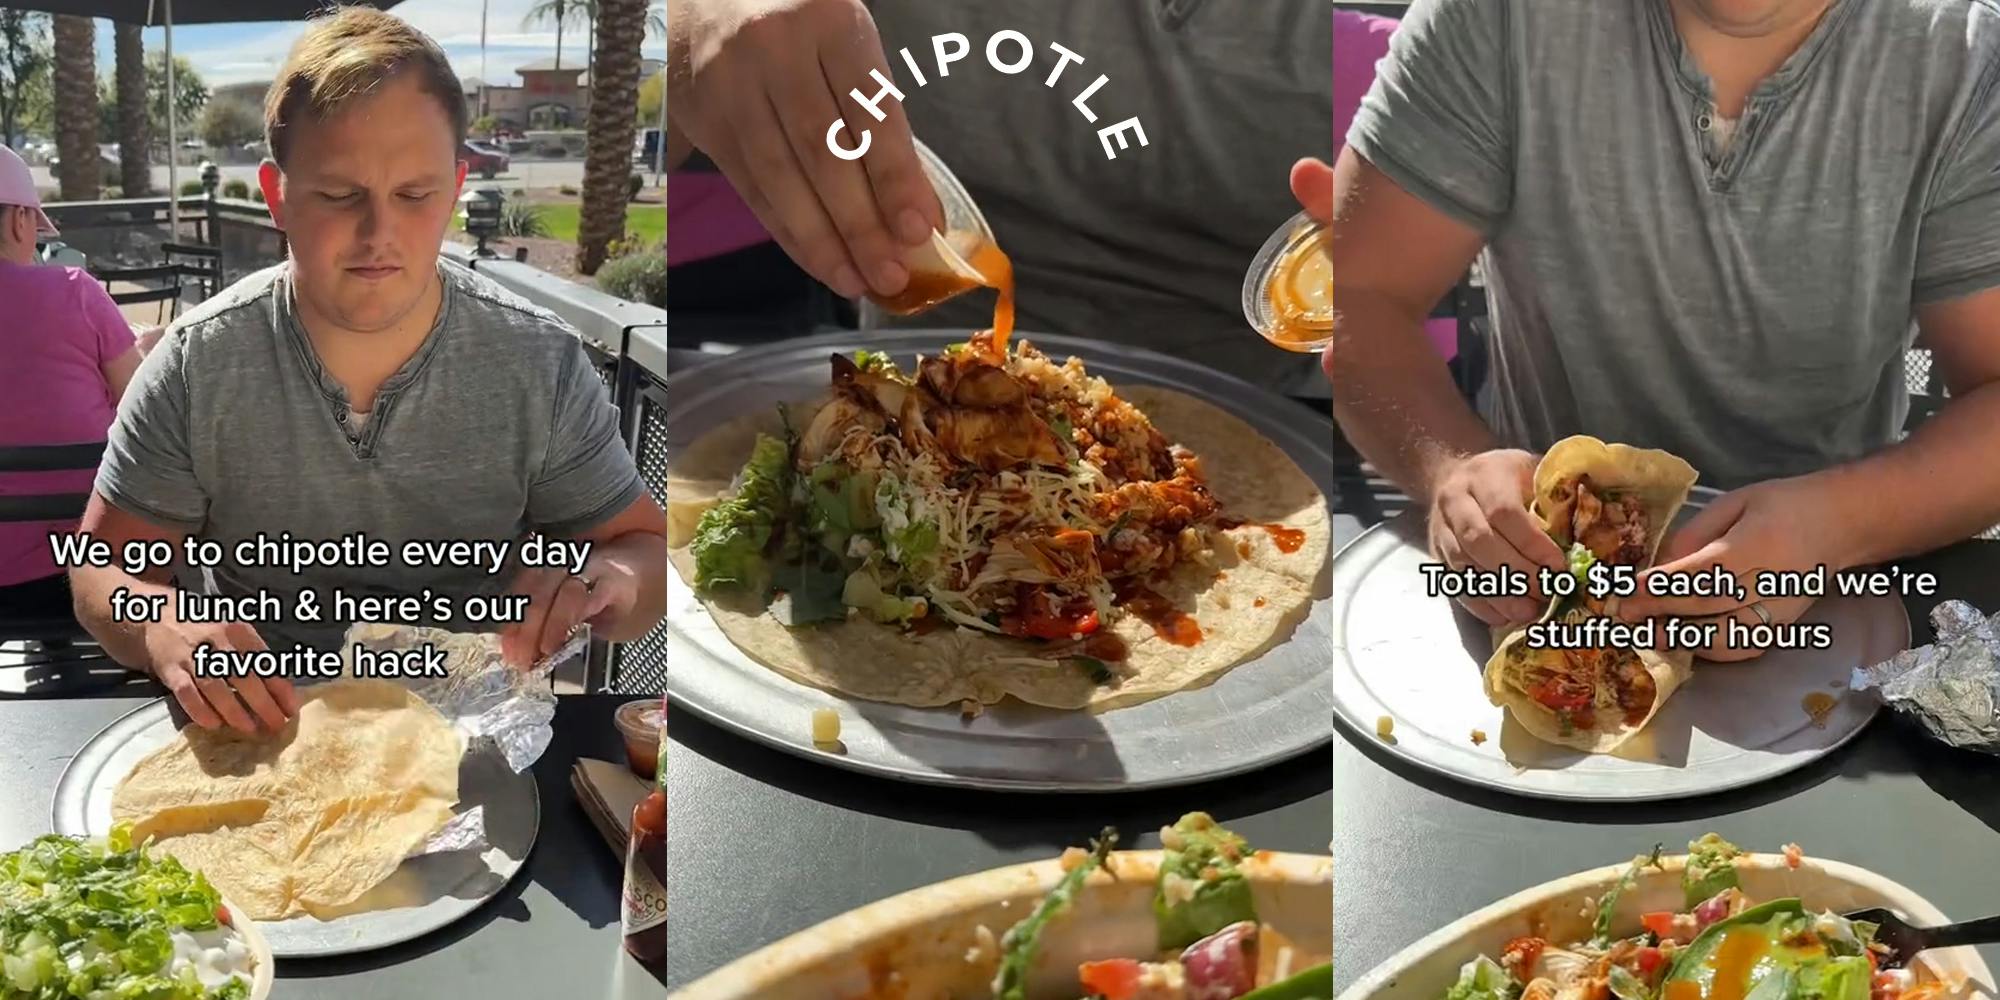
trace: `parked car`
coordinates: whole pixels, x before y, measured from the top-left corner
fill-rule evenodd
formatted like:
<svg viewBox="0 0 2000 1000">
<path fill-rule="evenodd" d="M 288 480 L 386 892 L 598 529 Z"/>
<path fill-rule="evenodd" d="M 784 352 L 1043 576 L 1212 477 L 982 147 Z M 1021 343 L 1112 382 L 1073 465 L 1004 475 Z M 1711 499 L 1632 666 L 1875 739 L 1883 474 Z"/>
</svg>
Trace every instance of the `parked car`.
<svg viewBox="0 0 2000 1000">
<path fill-rule="evenodd" d="M 507 170 L 510 164 L 510 158 L 507 153 L 496 147 L 483 142 L 469 140 L 461 144 L 457 157 L 468 162 L 468 172 L 479 173 L 482 177 L 490 179 Z"/>
<path fill-rule="evenodd" d="M 647 127 L 638 130 L 635 136 L 632 160 L 634 168 L 642 170 L 651 170 L 655 168 L 655 161 L 664 133 L 658 127 Z"/>
<path fill-rule="evenodd" d="M 99 144 L 99 162 L 102 185 L 109 186 L 118 184 L 122 177 L 120 159 L 117 144 Z M 53 175 L 60 171 L 61 159 L 60 155 L 51 155 L 46 164 Z"/>
</svg>

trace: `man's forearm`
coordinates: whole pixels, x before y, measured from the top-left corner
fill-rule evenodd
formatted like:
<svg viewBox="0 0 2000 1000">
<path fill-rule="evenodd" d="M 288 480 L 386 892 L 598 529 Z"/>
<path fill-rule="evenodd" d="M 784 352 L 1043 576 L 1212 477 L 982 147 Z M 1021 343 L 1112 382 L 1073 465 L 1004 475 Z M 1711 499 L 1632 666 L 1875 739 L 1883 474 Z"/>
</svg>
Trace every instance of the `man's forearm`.
<svg viewBox="0 0 2000 1000">
<path fill-rule="evenodd" d="M 1400 486 L 1414 500 L 1427 500 L 1437 476 L 1449 461 L 1497 447 L 1496 438 L 1461 397 L 1446 368 L 1422 336 L 1421 320 L 1378 295 L 1337 288 L 1332 373 L 1334 415 L 1349 442 L 1383 474 Z"/>
<path fill-rule="evenodd" d="M 133 595 L 159 595 L 171 603 L 175 598 L 175 587 L 168 585 L 148 582 L 114 567 L 83 567 L 70 569 L 69 576 L 73 599 L 73 608 L 77 619 L 114 661 L 130 669 L 149 672 L 152 666 L 145 639 L 146 622 L 115 620 L 111 606 L 111 595 L 123 586 Z"/>
<path fill-rule="evenodd" d="M 1820 472 L 1836 487 L 1850 544 L 1847 565 L 1871 565 L 1917 554 L 1967 539 L 2000 521 L 2000 395 L 2000 382 L 1990 382 L 1954 399 L 1900 443 L 1861 460 Z M 1895 512 L 1894 516 L 1882 517 L 1882 510 Z"/>
<path fill-rule="evenodd" d="M 592 563 L 602 562 L 613 568 L 606 571 L 631 573 L 637 582 L 638 595 L 631 610 L 596 630 L 601 638 L 614 642 L 631 641 L 644 636 L 664 617 L 666 602 L 667 545 L 664 536 L 637 530 L 594 546 L 590 559 Z"/>
</svg>

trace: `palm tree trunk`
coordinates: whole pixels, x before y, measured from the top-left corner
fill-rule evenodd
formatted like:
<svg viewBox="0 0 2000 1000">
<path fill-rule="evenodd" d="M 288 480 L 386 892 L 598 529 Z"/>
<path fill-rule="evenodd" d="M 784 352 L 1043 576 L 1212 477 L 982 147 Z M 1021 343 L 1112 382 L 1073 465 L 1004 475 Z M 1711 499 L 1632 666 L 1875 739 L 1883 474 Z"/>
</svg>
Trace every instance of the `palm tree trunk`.
<svg viewBox="0 0 2000 1000">
<path fill-rule="evenodd" d="M 141 25 L 118 21 L 115 25 L 116 80 L 122 193 L 127 199 L 150 195 L 149 135 L 150 126 L 146 97 L 146 79 Z"/>
<path fill-rule="evenodd" d="M 58 151 L 61 160 L 58 179 L 62 201 L 95 200 L 100 196 L 102 179 L 97 138 L 98 107 L 95 69 L 93 21 L 89 18 L 58 14 L 54 19 L 54 111 Z"/>
<path fill-rule="evenodd" d="M 576 267 L 581 274 L 594 274 L 605 260 L 610 242 L 623 236 L 630 172 L 628 166 L 635 126 L 632 112 L 638 87 L 640 47 L 644 29 L 645 0 L 599 0 L 600 26 L 596 33 L 593 62 L 601 74 L 593 79 L 586 139 L 587 148 Z"/>
<path fill-rule="evenodd" d="M 555 13 L 556 39 L 554 69 L 559 72 L 561 68 L 562 44 L 564 23 L 566 19 L 565 5 L 558 0 Z"/>
</svg>

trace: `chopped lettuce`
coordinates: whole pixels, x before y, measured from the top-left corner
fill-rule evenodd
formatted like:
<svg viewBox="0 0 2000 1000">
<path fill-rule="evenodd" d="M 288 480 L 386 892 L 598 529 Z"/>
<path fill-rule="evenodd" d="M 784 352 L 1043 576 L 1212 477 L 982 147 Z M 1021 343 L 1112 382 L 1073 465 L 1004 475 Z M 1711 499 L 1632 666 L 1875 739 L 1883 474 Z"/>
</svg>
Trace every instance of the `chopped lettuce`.
<svg viewBox="0 0 2000 1000">
<path fill-rule="evenodd" d="M 1642 867 L 1662 868 L 1661 853 L 1663 845 L 1656 844 L 1650 855 L 1636 857 L 1624 875 L 1600 901 L 1594 925 L 1593 946 L 1607 947 L 1611 940 L 1611 926 L 1617 902 L 1623 891 L 1635 884 Z"/>
<path fill-rule="evenodd" d="M 1028 973 L 1033 964 L 1040 934 L 1049 923 L 1072 905 L 1090 873 L 1103 865 L 1118 839 L 1115 829 L 1105 828 L 1094 842 L 1088 856 L 1065 875 L 1029 916 L 1006 931 L 1001 940 L 1001 963 L 991 987 L 996 1000 L 1027 1000 Z"/>
<path fill-rule="evenodd" d="M 876 485 L 870 475 L 852 470 L 842 462 L 830 459 L 816 465 L 809 476 L 808 490 L 809 508 L 806 527 L 832 552 L 844 553 L 852 536 L 879 528 L 880 520 L 876 512 L 874 500 Z"/>
<path fill-rule="evenodd" d="M 1235 922 L 1257 920 L 1250 884 L 1238 865 L 1250 852 L 1243 838 L 1219 826 L 1207 813 L 1194 812 L 1185 815 L 1163 835 L 1165 849 L 1154 893 L 1153 906 L 1161 950 L 1185 947 Z"/>
<path fill-rule="evenodd" d="M 1580 542 L 1572 542 L 1567 559 L 1570 573 L 1576 578 L 1580 590 L 1588 585 L 1588 569 L 1598 561 L 1595 554 Z"/>
<path fill-rule="evenodd" d="M 1830 914 L 1809 915 L 1796 897 L 1768 902 L 1706 927 L 1688 946 L 1675 953 L 1665 979 L 1697 983 L 1705 996 L 1721 990 L 1753 1000 L 1869 1000 L 1873 971 L 1863 949 L 1866 936 L 1841 928 L 1829 936 L 1826 923 L 1843 919 Z M 1743 981 L 1725 984 L 1715 982 L 1724 967 Z M 1737 953 L 1737 959 L 1723 962 L 1716 956 L 1725 948 Z M 1750 941 L 1747 947 L 1736 939 L 1748 936 Z"/>
<path fill-rule="evenodd" d="M 172 857 L 151 855 L 132 846 L 128 825 L 118 824 L 103 844 L 56 835 L 43 836 L 20 849 L 0 855 L 0 996 L 44 1000 L 141 998 L 145 1000 L 241 1000 L 248 996 L 247 982 L 236 978 L 213 990 L 204 988 L 190 967 L 169 975 L 173 954 L 172 934 L 216 929 L 221 896 L 199 872 L 190 872 Z M 80 956 L 72 969 L 71 954 Z"/>
<path fill-rule="evenodd" d="M 854 352 L 853 360 L 856 367 L 865 372 L 878 371 L 887 375 L 900 375 L 900 371 L 887 353 L 861 349 Z"/>
<path fill-rule="evenodd" d="M 759 434 L 750 458 L 739 475 L 740 484 L 735 494 L 704 513 L 696 527 L 692 546 L 696 561 L 696 587 L 705 590 L 736 588 L 761 593 L 769 584 L 774 573 L 765 552 L 784 518 L 793 480 L 789 449 L 782 440 Z"/>
<path fill-rule="evenodd" d="M 929 605 L 921 598 L 899 597 L 884 590 L 871 567 L 865 566 L 849 574 L 844 583 L 841 600 L 845 606 L 858 609 L 876 621 L 886 624 L 907 624 L 927 613 Z"/>
<path fill-rule="evenodd" d="M 1727 889 L 1738 887 L 1738 880 L 1733 861 L 1743 852 L 1714 833 L 1710 833 L 1689 844 L 1689 856 L 1681 877 L 1685 904 L 1690 910 Z"/>
<path fill-rule="evenodd" d="M 845 620 L 847 606 L 840 600 L 848 574 L 840 559 L 822 550 L 805 553 L 796 560 L 782 563 L 777 580 L 778 593 L 768 609 L 774 617 L 788 627 L 798 627 L 822 622 Z"/>
<path fill-rule="evenodd" d="M 1462 967 L 1458 981 L 1446 991 L 1444 1000 L 1511 1000 L 1519 994 L 1521 987 L 1498 963 L 1482 955 Z"/>
<path fill-rule="evenodd" d="M 882 475 L 875 487 L 874 505 L 889 558 L 901 566 L 912 567 L 921 565 L 938 553 L 939 535 L 935 521 L 920 517 L 902 483 L 894 476 Z"/>
</svg>

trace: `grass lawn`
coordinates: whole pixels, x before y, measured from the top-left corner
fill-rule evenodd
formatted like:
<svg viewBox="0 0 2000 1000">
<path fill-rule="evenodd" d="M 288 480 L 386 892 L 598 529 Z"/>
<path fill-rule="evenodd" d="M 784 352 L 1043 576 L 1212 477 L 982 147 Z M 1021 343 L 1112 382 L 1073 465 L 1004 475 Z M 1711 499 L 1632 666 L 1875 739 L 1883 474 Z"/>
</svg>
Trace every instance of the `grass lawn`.
<svg viewBox="0 0 2000 1000">
<path fill-rule="evenodd" d="M 627 208 L 625 228 L 627 233 L 634 234 L 649 244 L 663 239 L 666 228 L 666 211 L 664 205 L 632 205 Z M 540 204 L 539 211 L 549 237 L 567 242 L 574 242 L 578 234 L 580 203 Z"/>
</svg>

